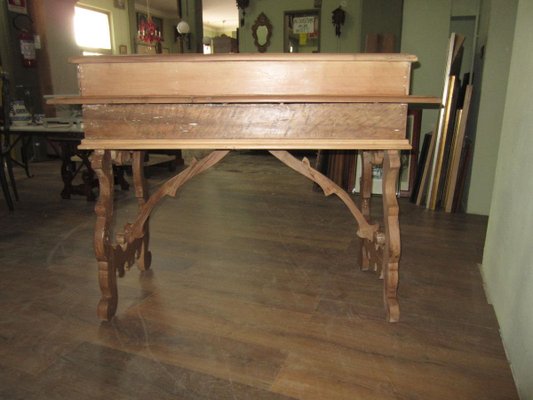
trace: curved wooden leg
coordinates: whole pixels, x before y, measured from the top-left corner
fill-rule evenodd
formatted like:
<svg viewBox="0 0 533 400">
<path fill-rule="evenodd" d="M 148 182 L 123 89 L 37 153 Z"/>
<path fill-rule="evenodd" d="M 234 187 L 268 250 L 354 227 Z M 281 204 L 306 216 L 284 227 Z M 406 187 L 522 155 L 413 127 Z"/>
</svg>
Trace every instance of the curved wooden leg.
<svg viewBox="0 0 533 400">
<path fill-rule="evenodd" d="M 200 161 L 193 161 L 189 167 L 162 185 L 153 195 L 149 197 L 147 186 L 143 173 L 144 152 L 134 152 L 133 159 L 133 170 L 136 196 L 139 204 L 139 211 L 134 224 L 127 223 L 122 233 L 118 233 L 115 245 L 111 241 L 110 236 L 113 213 L 113 200 L 114 180 L 112 164 L 112 152 L 108 150 L 95 150 L 92 160 L 92 167 L 99 179 L 100 194 L 95 209 L 97 215 L 94 245 L 99 271 L 99 280 L 102 296 L 99 303 L 97 311 L 99 317 L 104 320 L 110 320 L 115 314 L 118 302 L 117 281 L 117 275 L 122 277 L 136 260 L 140 271 L 149 269 L 151 261 L 151 254 L 148 249 L 149 243 L 149 217 L 152 210 L 164 196 L 175 196 L 178 189 L 191 178 L 211 167 L 228 154 L 229 150 L 214 151 Z M 128 152 L 113 152 L 113 160 L 120 164 Z"/>
<path fill-rule="evenodd" d="M 92 167 L 98 177 L 100 192 L 95 208 L 96 216 L 97 214 L 94 238 L 94 247 L 98 265 L 99 283 L 102 295 L 97 308 L 98 317 L 103 320 L 110 320 L 116 312 L 118 301 L 118 297 L 116 275 L 116 269 L 110 239 L 110 229 L 112 221 L 113 211 L 113 191 L 114 187 L 112 165 L 110 151 L 106 150 L 95 150 L 92 160 Z"/>
<path fill-rule="evenodd" d="M 383 201 L 384 221 L 385 243 L 382 268 L 384 281 L 384 301 L 387 314 L 387 318 L 389 322 L 398 322 L 400 313 L 397 297 L 399 262 L 401 249 L 399 219 L 399 208 L 396 196 L 396 190 L 398 181 L 400 164 L 400 158 L 399 151 L 395 150 L 389 150 L 384 153 L 383 170 Z"/>
<path fill-rule="evenodd" d="M 142 209 L 149 197 L 148 186 L 144 174 L 144 151 L 137 151 L 133 153 L 133 162 L 132 169 L 135 192 L 138 202 L 140 211 Z M 137 266 L 141 271 L 145 271 L 150 268 L 151 260 L 151 252 L 148 250 L 149 246 L 149 218 L 147 218 L 142 227 L 142 242 L 138 251 L 137 258 Z"/>
</svg>

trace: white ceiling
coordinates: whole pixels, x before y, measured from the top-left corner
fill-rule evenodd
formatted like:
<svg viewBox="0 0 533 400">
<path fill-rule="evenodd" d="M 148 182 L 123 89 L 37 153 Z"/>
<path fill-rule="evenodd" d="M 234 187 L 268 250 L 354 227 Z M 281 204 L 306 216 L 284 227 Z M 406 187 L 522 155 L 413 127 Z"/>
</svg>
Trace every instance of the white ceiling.
<svg viewBox="0 0 533 400">
<path fill-rule="evenodd" d="M 235 0 L 202 0 L 203 14 L 203 21 L 205 25 L 219 29 L 230 31 L 234 31 L 238 26 L 238 12 Z M 173 15 L 177 15 L 177 2 L 178 0 L 135 0 L 136 3 L 145 8 L 148 1 L 151 9 L 158 10 L 165 14 Z M 190 0 L 182 0 L 182 7 L 185 8 L 187 3 Z"/>
</svg>

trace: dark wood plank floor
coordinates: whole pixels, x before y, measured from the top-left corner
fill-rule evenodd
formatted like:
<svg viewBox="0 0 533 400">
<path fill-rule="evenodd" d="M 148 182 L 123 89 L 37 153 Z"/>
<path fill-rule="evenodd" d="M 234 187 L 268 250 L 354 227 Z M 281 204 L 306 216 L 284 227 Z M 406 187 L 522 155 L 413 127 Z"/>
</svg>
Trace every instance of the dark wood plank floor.
<svg viewBox="0 0 533 400">
<path fill-rule="evenodd" d="M 362 273 L 356 265 L 359 248 L 353 220 L 341 202 L 311 191 L 311 183 L 264 154 L 238 153 L 185 186 L 176 199 L 168 199 L 151 217 L 152 270 L 144 274 L 133 268 L 119 282 L 120 301 L 117 316 L 111 323 L 99 323 L 94 312 L 99 296 L 92 247 L 93 205 L 80 198 L 61 200 L 58 162 L 35 163 L 33 179 L 17 174 L 21 200 L 10 214 L 0 199 L 0 399 L 323 399 L 517 399 L 492 308 L 486 302 L 477 265 L 481 260 L 487 218 L 433 213 L 401 201 L 402 249 L 400 296 L 403 317 L 399 324 L 385 323 L 380 282 L 373 273 Z M 136 209 L 132 192 L 117 192 L 118 222 L 121 226 Z M 158 185 L 168 173 L 153 171 L 150 184 Z"/>
</svg>

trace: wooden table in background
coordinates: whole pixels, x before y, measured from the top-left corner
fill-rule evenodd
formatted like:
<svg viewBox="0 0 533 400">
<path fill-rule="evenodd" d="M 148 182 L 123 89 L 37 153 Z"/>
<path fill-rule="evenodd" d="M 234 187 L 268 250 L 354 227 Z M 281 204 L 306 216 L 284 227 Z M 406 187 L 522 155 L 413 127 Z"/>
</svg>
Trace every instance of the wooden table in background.
<svg viewBox="0 0 533 400">
<path fill-rule="evenodd" d="M 140 270 L 149 269 L 151 260 L 149 249 L 149 215 L 161 198 L 174 195 L 185 182 L 218 162 L 233 149 L 265 149 L 282 162 L 321 186 L 326 195 L 335 194 L 345 203 L 358 225 L 357 234 L 362 243 L 360 265 L 363 270 L 376 270 L 383 279 L 385 309 L 388 321 L 397 322 L 400 314 L 397 294 L 400 251 L 400 233 L 396 192 L 400 162 L 399 151 L 411 148 L 406 136 L 407 103 L 438 103 L 439 99 L 408 96 L 411 66 L 417 57 L 398 54 L 359 54 L 343 55 L 321 54 L 237 54 L 233 55 L 177 55 L 90 57 L 75 58 L 71 61 L 78 64 L 80 96 L 56 98 L 54 104 L 82 104 L 86 136 L 79 148 L 94 151 L 92 165 L 99 179 L 100 195 L 96 207 L 95 248 L 102 296 L 97 310 L 100 318 L 108 321 L 115 314 L 118 302 L 117 275 L 121 276 L 136 262 Z M 287 151 L 299 149 L 347 149 L 363 151 L 363 168 L 360 210 L 346 192 L 311 166 L 307 159 L 297 160 Z M 168 180 L 154 193 L 149 195 L 143 173 L 143 152 L 152 149 L 213 149 L 211 153 Z M 114 242 L 110 236 L 113 211 L 113 163 L 120 163 L 133 156 L 133 176 L 139 211 L 136 220 L 127 224 Z M 370 222 L 370 206 L 372 165 L 383 165 L 383 222 L 381 226 Z"/>
</svg>

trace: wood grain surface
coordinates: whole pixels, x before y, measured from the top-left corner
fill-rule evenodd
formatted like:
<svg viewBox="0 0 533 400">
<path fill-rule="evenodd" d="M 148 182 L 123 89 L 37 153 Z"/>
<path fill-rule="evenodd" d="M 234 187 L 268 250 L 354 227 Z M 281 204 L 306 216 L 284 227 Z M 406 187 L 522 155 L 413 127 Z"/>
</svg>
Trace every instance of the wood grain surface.
<svg viewBox="0 0 533 400">
<path fill-rule="evenodd" d="M 459 399 L 510 400 L 518 398 L 502 345 L 494 312 L 485 298 L 477 264 L 481 261 L 487 218 L 479 216 L 428 212 L 400 198 L 402 230 L 401 323 L 389 324 L 383 318 L 382 289 L 375 275 L 359 271 L 354 262 L 361 250 L 355 234 L 355 224 L 340 200 L 314 192 L 309 181 L 265 153 L 234 153 L 184 187 L 177 199 L 166 200 L 151 216 L 151 249 L 154 255 L 150 271 L 132 270 L 118 281 L 121 296 L 119 311 L 112 323 L 98 323 L 93 310 L 100 297 L 93 248 L 94 205 L 82 199 L 62 200 L 57 195 L 61 188 L 58 161 L 40 162 L 32 180 L 16 169 L 20 197 L 15 214 L 8 212 L 4 200 L 0 198 L 0 399 L 160 399 L 319 400 L 387 399 L 440 400 Z M 115 192 L 117 225 L 121 226 L 140 206 L 134 192 Z M 164 170 L 153 171 L 148 182 L 152 192 L 170 175 Z M 381 198 L 371 198 L 373 212 L 379 214 Z"/>
<path fill-rule="evenodd" d="M 164 139 L 173 140 L 212 140 L 227 141 L 230 145 L 232 140 L 285 140 L 304 140 L 311 145 L 317 140 L 401 140 L 405 138 L 407 108 L 406 104 L 209 104 L 196 105 L 192 104 L 131 104 L 127 105 L 84 105 L 84 124 L 85 138 L 90 140 L 107 139 L 122 139 L 147 141 Z"/>
<path fill-rule="evenodd" d="M 347 95 L 358 96 L 379 95 L 400 96 L 409 94 L 409 85 L 411 64 L 417 58 L 406 55 L 388 55 L 367 57 L 335 55 L 336 54 L 296 56 L 289 54 L 278 54 L 267 57 L 260 57 L 243 54 L 235 54 L 228 56 L 201 57 L 195 56 L 151 57 L 126 57 L 76 58 L 71 61 L 78 64 L 80 91 L 81 96 L 104 96 L 108 95 L 135 96 L 173 95 L 192 96 L 316 95 Z M 146 77 L 158 77 L 151 83 Z"/>
</svg>

